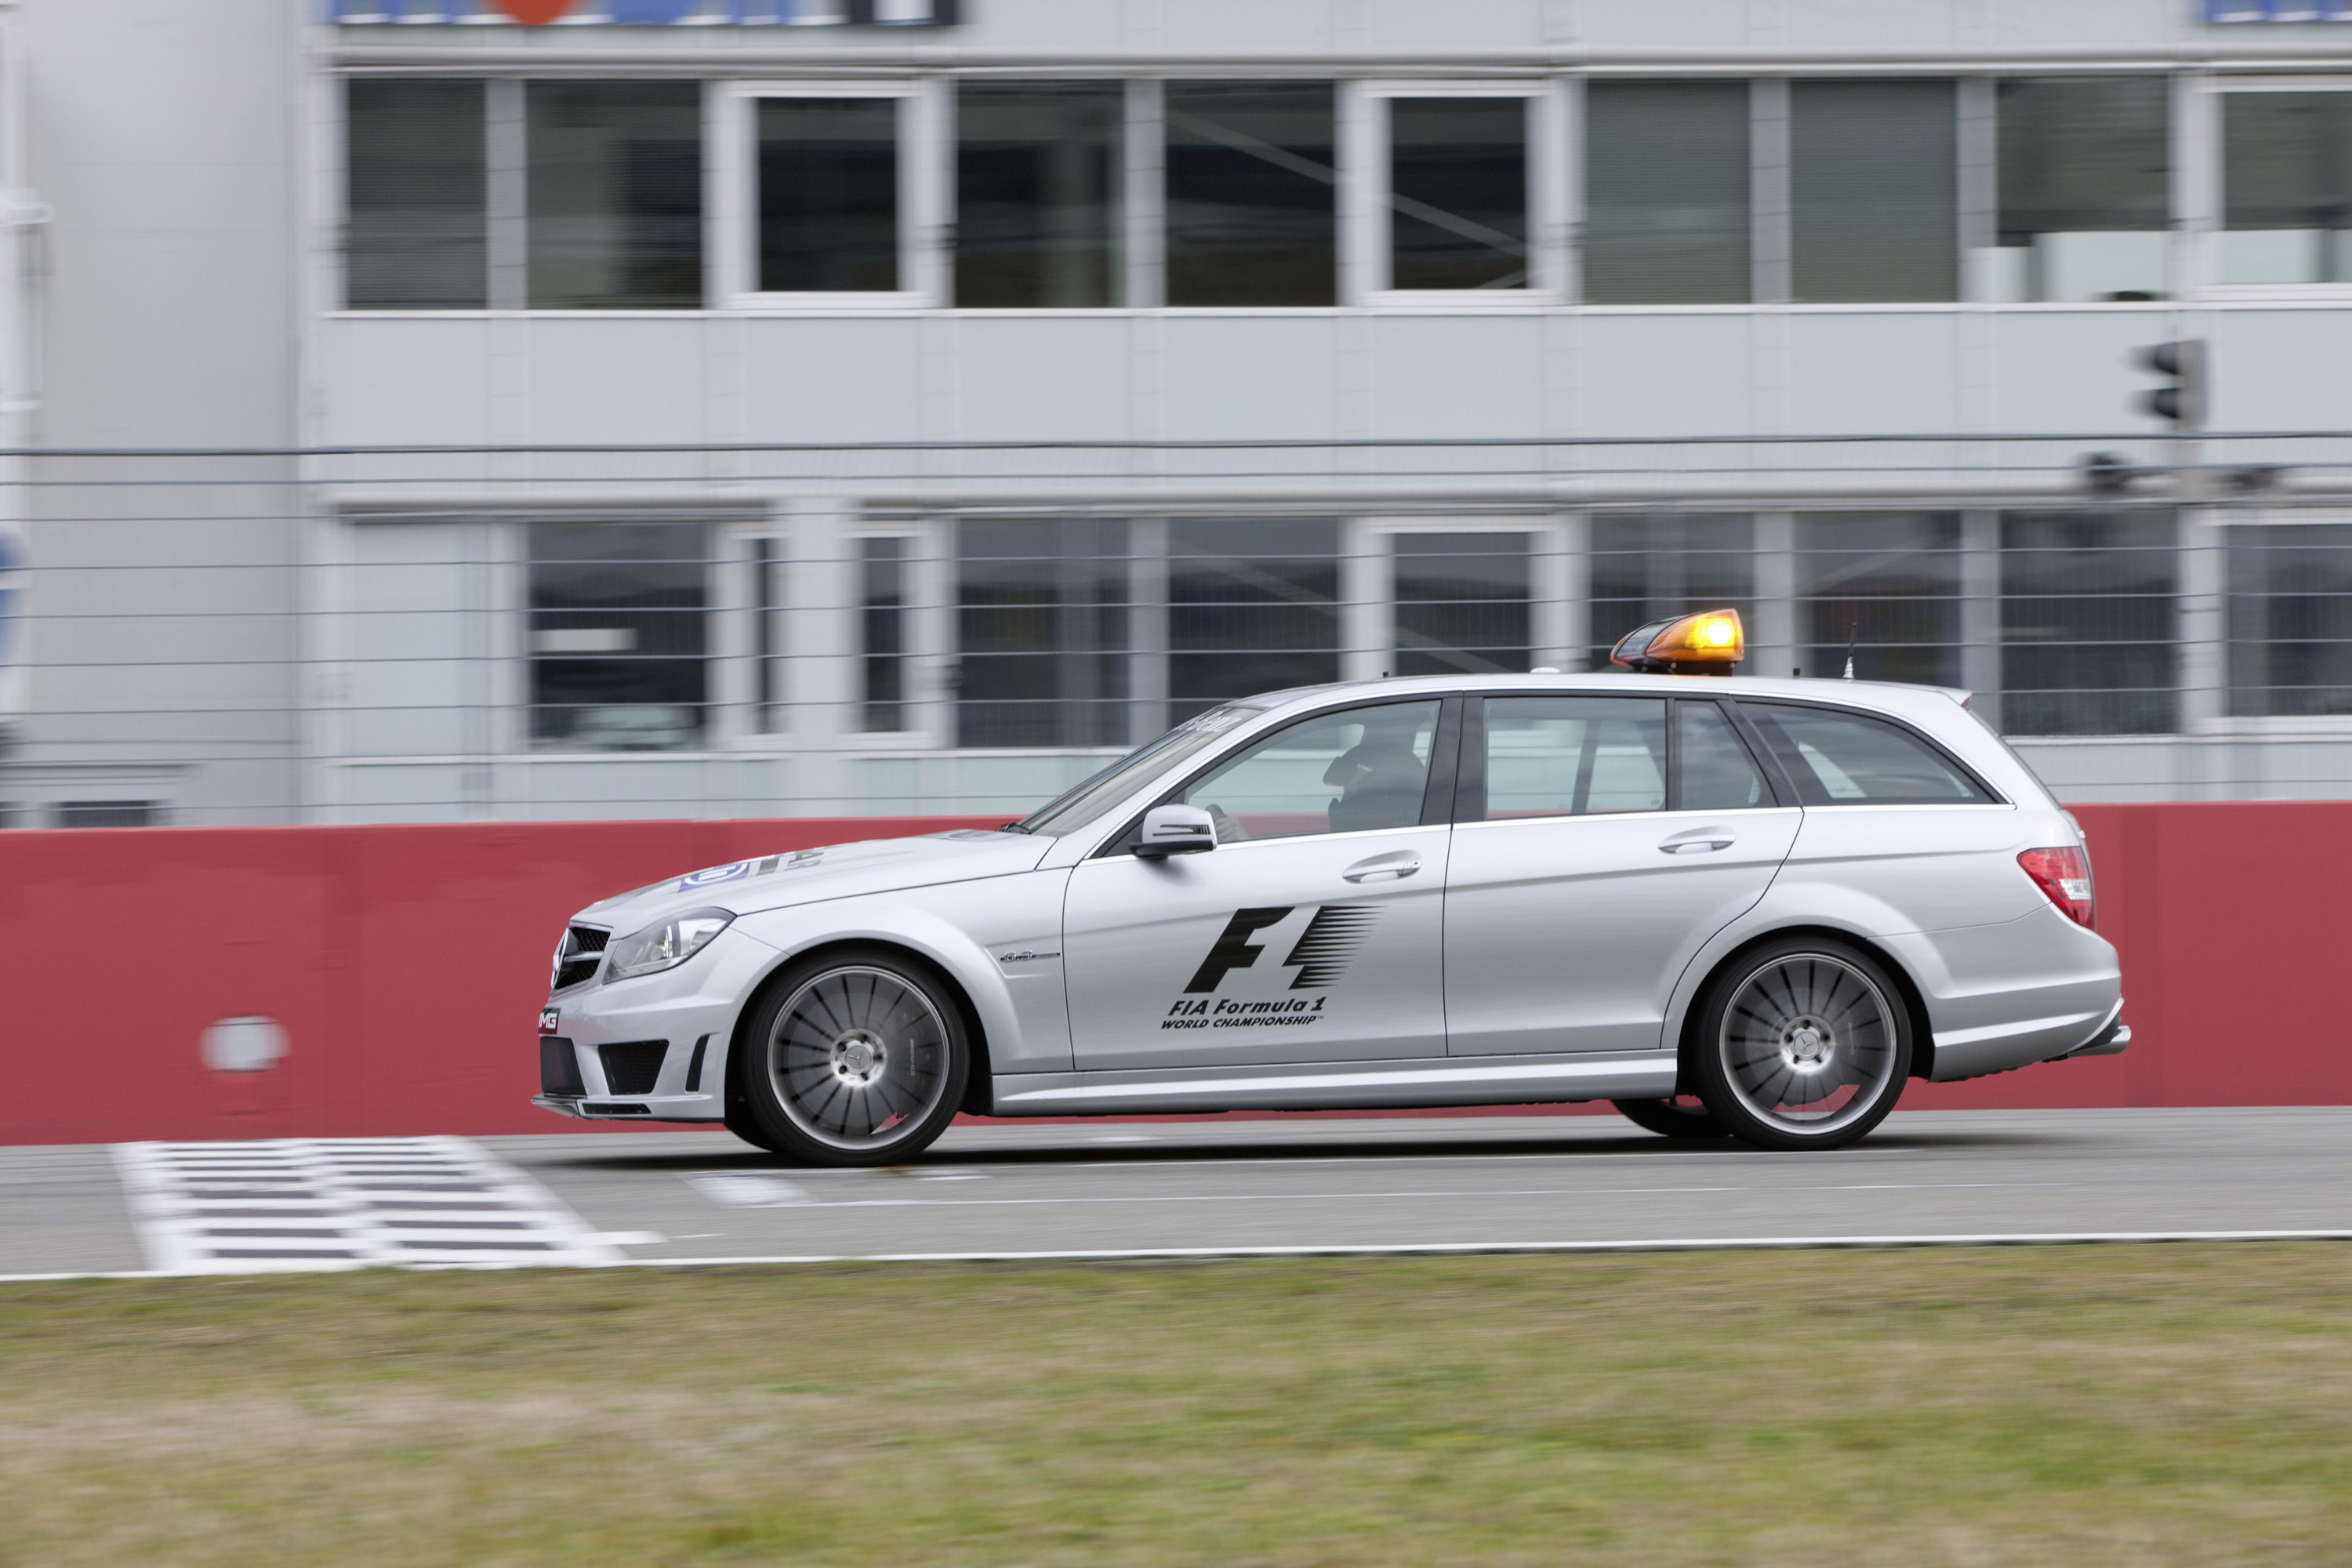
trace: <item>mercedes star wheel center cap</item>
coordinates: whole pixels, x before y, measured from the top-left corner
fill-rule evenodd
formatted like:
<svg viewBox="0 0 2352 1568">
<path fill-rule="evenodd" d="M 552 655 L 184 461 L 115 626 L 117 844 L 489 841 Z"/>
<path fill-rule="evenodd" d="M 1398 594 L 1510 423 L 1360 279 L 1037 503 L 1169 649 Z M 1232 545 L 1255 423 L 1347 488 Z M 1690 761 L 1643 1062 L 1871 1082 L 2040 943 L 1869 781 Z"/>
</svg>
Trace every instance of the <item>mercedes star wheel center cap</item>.
<svg viewBox="0 0 2352 1568">
<path fill-rule="evenodd" d="M 1801 1071 L 1816 1070 L 1826 1063 L 1831 1048 L 1825 1031 L 1817 1025 L 1808 1022 L 1790 1029 L 1784 1037 L 1783 1055 L 1789 1065 Z"/>
<path fill-rule="evenodd" d="M 884 1047 L 879 1040 L 864 1030 L 851 1030 L 835 1040 L 833 1050 L 833 1068 L 837 1077 L 851 1086 L 864 1086 L 879 1075 L 885 1060 Z"/>
</svg>

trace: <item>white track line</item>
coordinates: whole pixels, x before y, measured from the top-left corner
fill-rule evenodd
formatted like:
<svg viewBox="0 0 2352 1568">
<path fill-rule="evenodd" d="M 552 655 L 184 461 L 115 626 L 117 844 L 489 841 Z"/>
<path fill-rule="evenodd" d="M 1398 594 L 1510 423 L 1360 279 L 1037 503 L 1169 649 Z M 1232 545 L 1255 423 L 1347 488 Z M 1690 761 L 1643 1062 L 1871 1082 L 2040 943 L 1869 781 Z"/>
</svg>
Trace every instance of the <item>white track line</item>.
<svg viewBox="0 0 2352 1568">
<path fill-rule="evenodd" d="M 465 1138 L 299 1139 L 218 1142 L 149 1142 L 115 1145 L 113 1152 L 139 1240 L 154 1273 L 170 1275 L 329 1270 L 383 1265 L 607 1265 L 625 1260 L 611 1237 L 600 1236 L 538 1182 Z"/>
<path fill-rule="evenodd" d="M 676 1268 L 870 1263 L 919 1263 L 1202 1260 L 1305 1258 L 1481 1256 L 1768 1250 L 2019 1247 L 2124 1244 L 2352 1241 L 2352 1230 L 2237 1230 L 1683 1238 L 1554 1242 L 1432 1243 L 866 1254 L 749 1255 L 674 1258 L 617 1258 L 591 1267 Z M 183 1271 L 159 1270 L 0 1275 L 0 1283 L 27 1283 L 93 1279 L 149 1279 L 181 1277 Z M 419 1269 L 478 1269 L 564 1266 L 544 1257 L 515 1261 L 401 1262 L 398 1266 Z"/>
</svg>

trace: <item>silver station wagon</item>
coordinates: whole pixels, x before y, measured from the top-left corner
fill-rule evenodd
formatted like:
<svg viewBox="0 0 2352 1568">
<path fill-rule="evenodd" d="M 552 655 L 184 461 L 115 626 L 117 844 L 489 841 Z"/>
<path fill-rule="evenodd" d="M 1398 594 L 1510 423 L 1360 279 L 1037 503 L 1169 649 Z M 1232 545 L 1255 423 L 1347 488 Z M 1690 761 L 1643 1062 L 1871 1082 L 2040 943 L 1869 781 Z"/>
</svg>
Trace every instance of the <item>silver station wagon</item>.
<svg viewBox="0 0 2352 1568">
<path fill-rule="evenodd" d="M 2125 1047 L 2116 952 L 2095 931 L 2091 868 L 2079 826 L 1957 691 L 1860 681 L 1726 679 L 1740 647 L 1738 617 L 1716 612 L 1641 629 L 1616 654 L 1633 672 L 1388 679 L 1276 692 L 1206 710 L 1015 825 L 773 855 L 686 874 L 583 910 L 565 931 L 541 1030 L 541 1106 L 574 1117 L 716 1122 L 795 1163 L 867 1165 L 908 1159 L 963 1111 L 1003 1117 L 1607 1101 L 1651 1131 L 1795 1150 L 1845 1145 L 1879 1123 L 1914 1077 L 1944 1082 Z"/>
</svg>

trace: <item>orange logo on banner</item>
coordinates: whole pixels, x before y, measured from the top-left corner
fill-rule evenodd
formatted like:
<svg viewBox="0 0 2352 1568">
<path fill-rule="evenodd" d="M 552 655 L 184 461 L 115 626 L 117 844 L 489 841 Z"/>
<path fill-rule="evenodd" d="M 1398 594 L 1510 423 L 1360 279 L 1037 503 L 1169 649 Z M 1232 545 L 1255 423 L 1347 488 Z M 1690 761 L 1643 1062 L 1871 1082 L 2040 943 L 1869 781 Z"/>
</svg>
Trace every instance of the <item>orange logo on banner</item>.
<svg viewBox="0 0 2352 1568">
<path fill-rule="evenodd" d="M 572 8 L 576 0 L 493 0 L 498 8 L 514 20 L 528 25 L 543 25 L 552 22 Z"/>
</svg>

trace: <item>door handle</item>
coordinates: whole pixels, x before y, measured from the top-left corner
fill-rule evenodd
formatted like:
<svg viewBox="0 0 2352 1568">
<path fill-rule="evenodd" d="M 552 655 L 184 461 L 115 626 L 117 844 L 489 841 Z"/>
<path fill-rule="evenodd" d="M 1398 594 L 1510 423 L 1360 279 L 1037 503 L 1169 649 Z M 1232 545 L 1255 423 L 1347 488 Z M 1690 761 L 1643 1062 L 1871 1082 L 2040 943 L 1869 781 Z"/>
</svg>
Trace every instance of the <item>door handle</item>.
<svg viewBox="0 0 2352 1568">
<path fill-rule="evenodd" d="M 1729 847 L 1735 842 L 1734 836 L 1721 830 L 1703 830 L 1696 835 L 1672 837 L 1658 846 L 1661 852 L 1671 855 L 1681 855 L 1717 851 Z"/>
<path fill-rule="evenodd" d="M 1342 874 L 1344 879 L 1358 883 L 1385 879 L 1401 879 L 1414 874 L 1421 868 L 1422 861 L 1418 852 L 1402 850 L 1372 857 L 1350 866 Z"/>
</svg>

